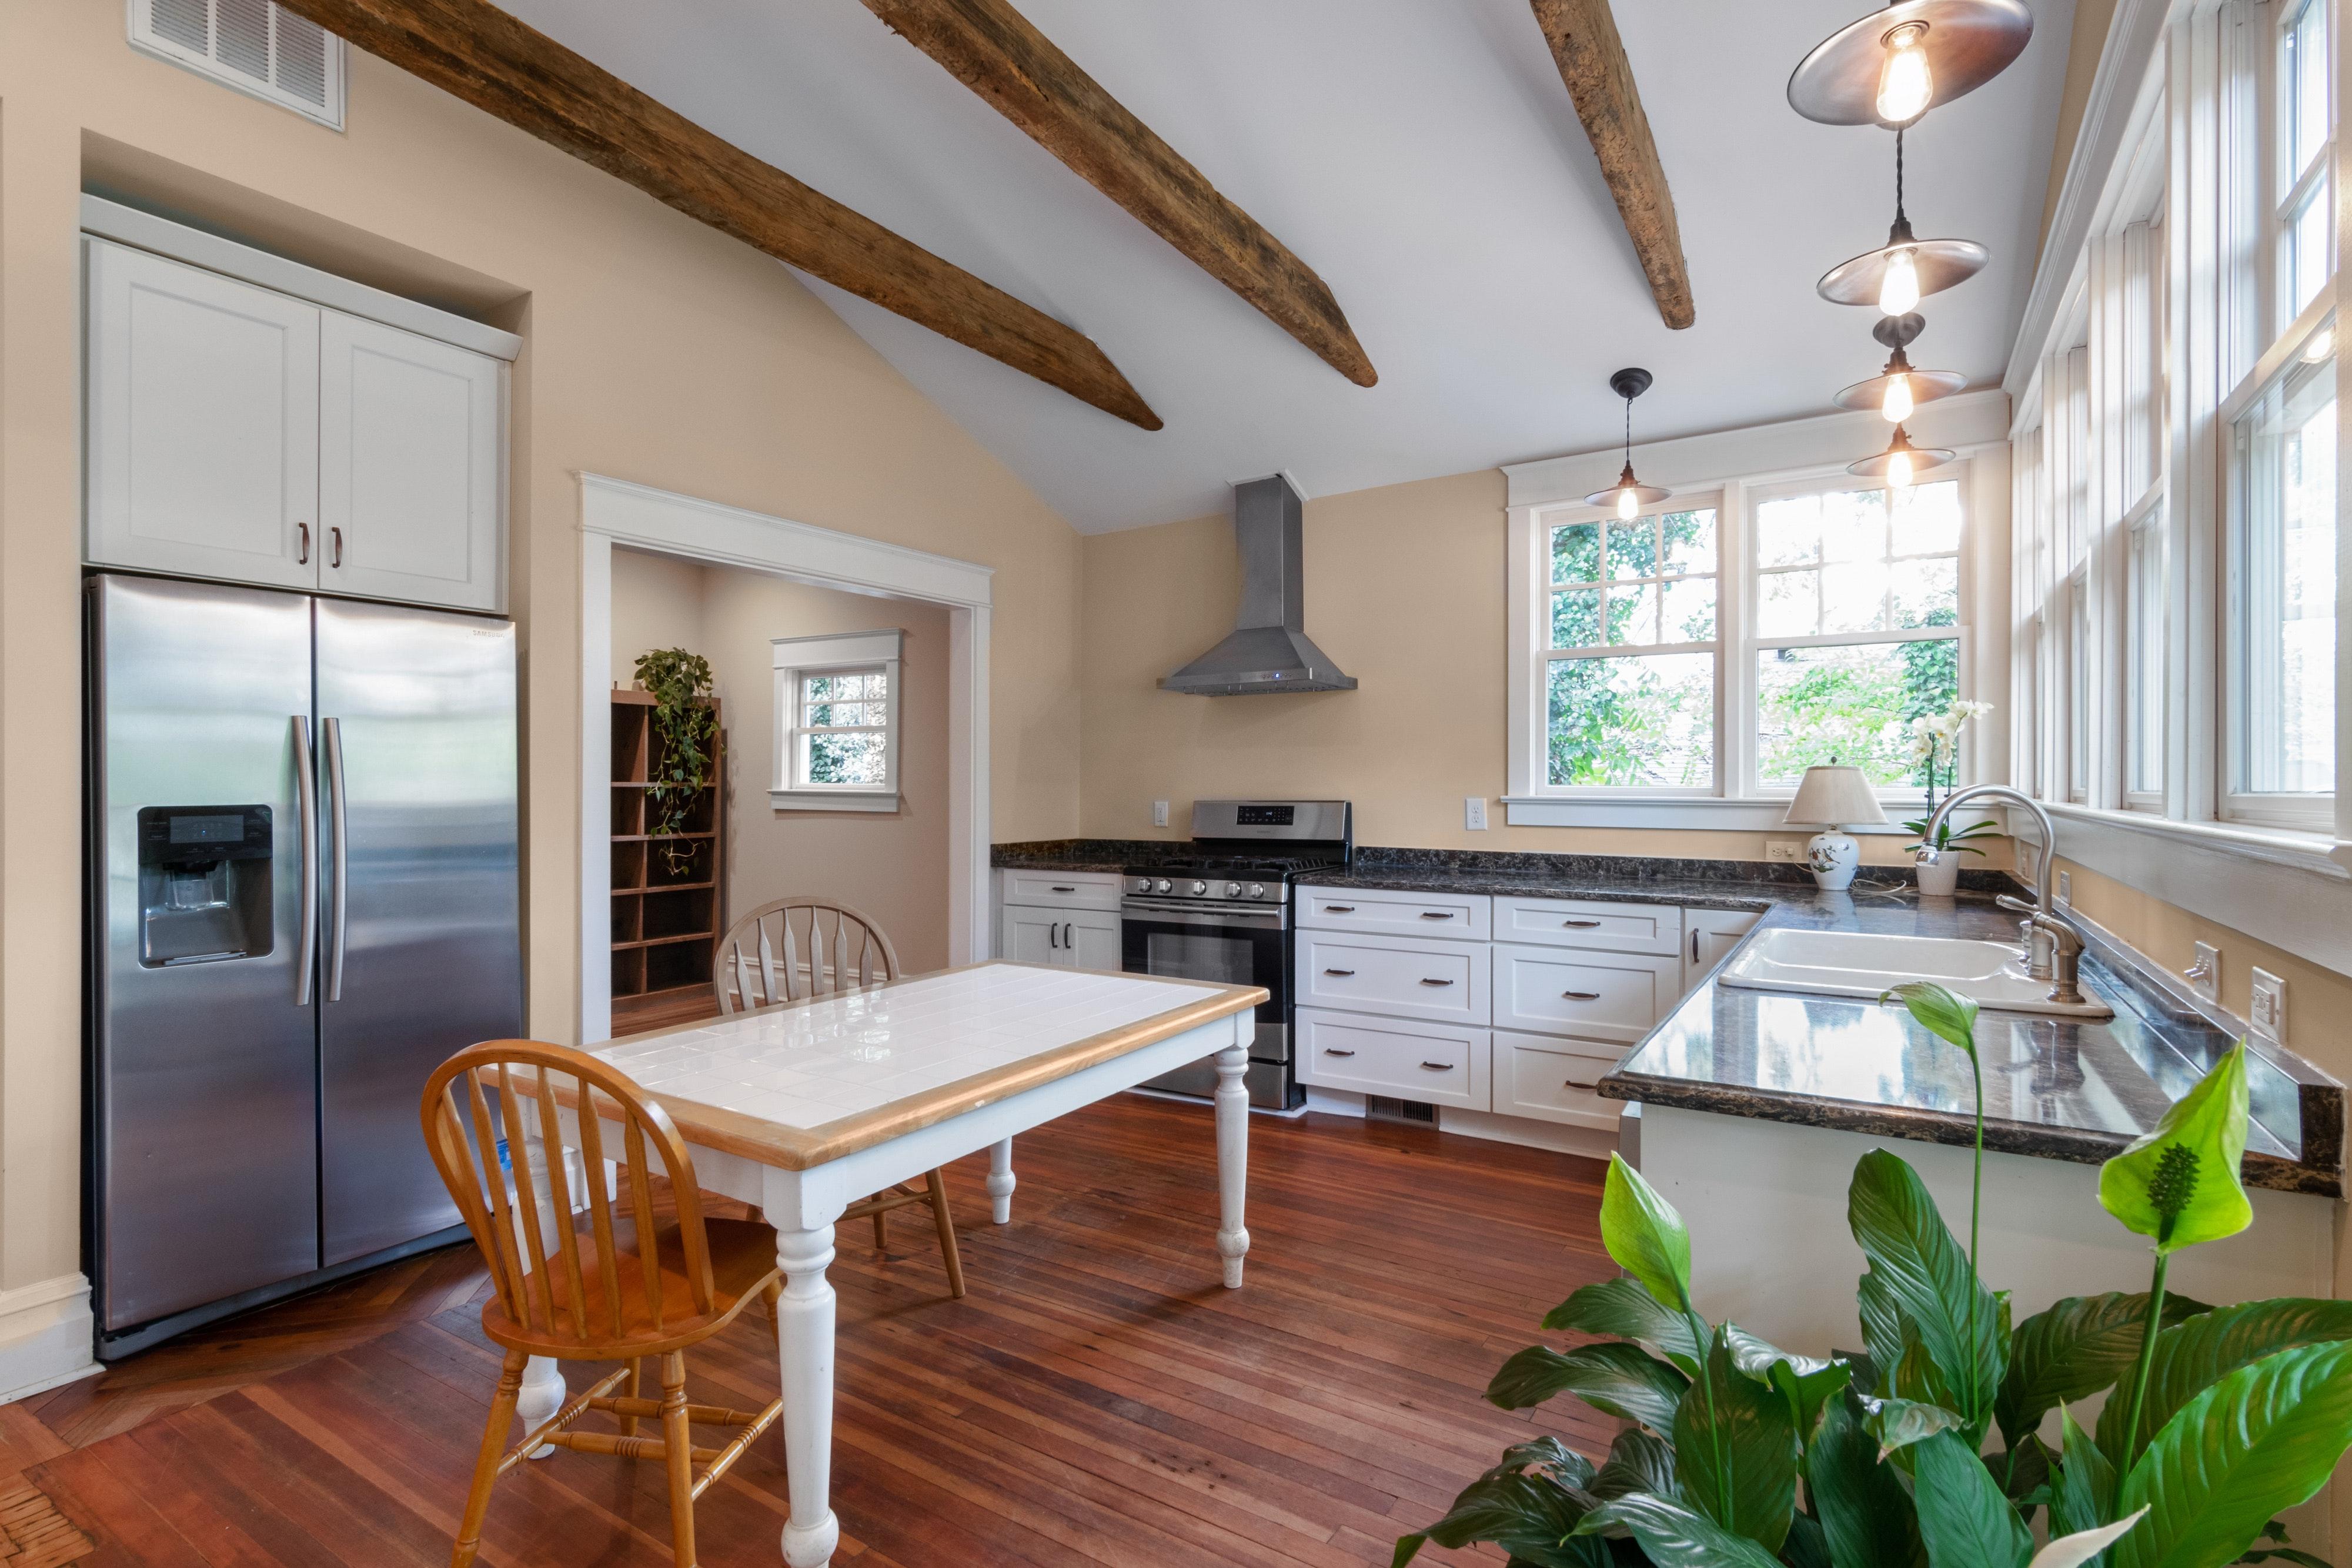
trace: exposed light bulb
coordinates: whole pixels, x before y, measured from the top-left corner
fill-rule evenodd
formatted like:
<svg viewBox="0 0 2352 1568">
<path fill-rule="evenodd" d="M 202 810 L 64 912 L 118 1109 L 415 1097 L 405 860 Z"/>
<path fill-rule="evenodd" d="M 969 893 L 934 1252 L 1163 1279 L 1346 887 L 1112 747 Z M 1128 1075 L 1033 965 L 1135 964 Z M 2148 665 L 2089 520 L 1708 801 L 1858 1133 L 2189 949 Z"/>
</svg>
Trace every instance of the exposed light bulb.
<svg viewBox="0 0 2352 1568">
<path fill-rule="evenodd" d="M 1891 253 L 1884 272 L 1878 305 L 1884 316 L 1899 317 L 1913 311 L 1921 298 L 1914 249 L 1906 246 Z"/>
<path fill-rule="evenodd" d="M 1911 486 L 1914 477 L 1913 458 L 1907 451 L 1896 451 L 1890 457 L 1886 473 L 1889 486 L 1899 491 Z"/>
<path fill-rule="evenodd" d="M 1888 422 L 1899 424 L 1910 416 L 1915 407 L 1915 402 L 1907 373 L 1896 373 L 1889 378 L 1882 407 L 1883 415 Z"/>
<path fill-rule="evenodd" d="M 1932 96 L 1933 81 L 1927 59 L 1921 44 L 1926 29 L 1915 25 L 1897 28 L 1889 39 L 1889 54 L 1883 69 L 1874 108 L 1881 120 L 1891 125 L 1905 125 L 1927 110 Z"/>
<path fill-rule="evenodd" d="M 1616 514 L 1620 519 L 1632 520 L 1638 515 L 1640 503 L 1633 486 L 1628 485 L 1620 489 L 1616 507 Z"/>
</svg>

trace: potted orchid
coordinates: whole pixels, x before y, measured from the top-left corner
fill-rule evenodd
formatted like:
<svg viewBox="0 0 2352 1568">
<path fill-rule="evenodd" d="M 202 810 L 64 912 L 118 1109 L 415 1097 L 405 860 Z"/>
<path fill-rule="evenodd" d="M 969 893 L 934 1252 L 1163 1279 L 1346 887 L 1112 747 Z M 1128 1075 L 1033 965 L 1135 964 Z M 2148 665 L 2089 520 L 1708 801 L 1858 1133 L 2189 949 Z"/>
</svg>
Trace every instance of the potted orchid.
<svg viewBox="0 0 2352 1568">
<path fill-rule="evenodd" d="M 1916 853 L 1927 848 L 1928 827 L 1937 808 L 1939 786 L 1947 795 L 1956 787 L 1959 740 L 1964 728 L 1973 720 L 1993 710 L 1990 704 L 1956 700 L 1944 713 L 1919 716 L 1912 723 L 1911 762 L 1921 770 L 1926 785 L 1927 811 L 1921 818 L 1902 823 L 1919 839 L 1905 848 Z M 1935 829 L 1934 845 L 1938 858 L 1917 864 L 1916 875 L 1922 894 L 1948 896 L 1956 893 L 1959 864 L 1952 851 L 1981 857 L 1984 852 L 1965 841 L 1994 834 L 1997 831 L 1990 822 L 1982 821 L 1957 830 L 1948 819 Z"/>
</svg>

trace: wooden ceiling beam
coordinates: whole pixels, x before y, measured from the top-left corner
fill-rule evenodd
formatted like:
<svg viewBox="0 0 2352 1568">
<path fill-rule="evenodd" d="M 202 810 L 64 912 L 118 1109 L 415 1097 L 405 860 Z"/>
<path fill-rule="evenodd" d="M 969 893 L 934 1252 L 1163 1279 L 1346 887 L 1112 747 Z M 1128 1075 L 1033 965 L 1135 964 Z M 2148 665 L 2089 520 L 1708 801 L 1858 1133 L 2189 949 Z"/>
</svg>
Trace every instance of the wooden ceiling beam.
<svg viewBox="0 0 2352 1568">
<path fill-rule="evenodd" d="M 1667 328 L 1686 329 L 1695 321 L 1695 306 L 1671 193 L 1608 0 L 1529 0 L 1596 156 Z"/>
<path fill-rule="evenodd" d="M 1378 374 L 1328 287 L 1308 266 L 1212 184 L 1204 175 L 1100 86 L 1005 0 L 863 0 L 870 11 L 956 77 L 1055 156 L 1357 385 L 1372 386 Z"/>
<path fill-rule="evenodd" d="M 726 141 L 484 0 L 282 0 L 289 9 L 411 74 L 626 182 L 670 206 L 787 263 L 1150 431 L 1163 423 L 1101 350 L 1087 337 Z"/>
</svg>

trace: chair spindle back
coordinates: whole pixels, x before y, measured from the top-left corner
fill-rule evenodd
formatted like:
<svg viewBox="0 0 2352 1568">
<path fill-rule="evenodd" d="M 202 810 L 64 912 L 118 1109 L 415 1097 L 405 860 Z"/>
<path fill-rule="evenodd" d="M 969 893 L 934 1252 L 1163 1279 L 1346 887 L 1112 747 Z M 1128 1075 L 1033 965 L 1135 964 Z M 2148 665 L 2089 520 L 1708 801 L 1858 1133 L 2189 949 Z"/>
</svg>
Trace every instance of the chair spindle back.
<svg viewBox="0 0 2352 1568">
<path fill-rule="evenodd" d="M 794 896 L 766 904 L 738 919 L 719 943 L 713 981 L 721 1013 L 728 1014 L 780 1002 L 825 996 L 899 978 L 900 970 L 894 948 L 877 923 L 845 905 L 814 897 Z"/>
<path fill-rule="evenodd" d="M 594 1346 L 661 1333 L 665 1321 L 708 1314 L 714 1305 L 712 1266 L 691 1155 L 667 1113 L 625 1076 L 584 1051 L 542 1042 L 506 1040 L 478 1043 L 449 1058 L 428 1080 L 421 1108 L 425 1140 L 436 1166 L 486 1260 L 501 1306 L 511 1321 L 537 1333 Z M 685 1300 L 666 1299 L 651 1179 L 656 1167 L 672 1187 L 677 1229 L 674 1272 L 686 1281 Z M 593 1257 L 584 1261 L 576 1214 L 584 1199 Z M 605 1176 L 607 1160 L 619 1162 L 625 1188 L 617 1206 Z M 617 1247 L 615 1219 L 634 1222 L 634 1249 Z M 575 1194 L 566 1152 L 577 1152 L 583 1193 Z M 534 1130 L 545 1148 L 543 1166 L 529 1156 Z M 503 1136 L 510 1169 L 500 1169 L 496 1152 Z"/>
</svg>

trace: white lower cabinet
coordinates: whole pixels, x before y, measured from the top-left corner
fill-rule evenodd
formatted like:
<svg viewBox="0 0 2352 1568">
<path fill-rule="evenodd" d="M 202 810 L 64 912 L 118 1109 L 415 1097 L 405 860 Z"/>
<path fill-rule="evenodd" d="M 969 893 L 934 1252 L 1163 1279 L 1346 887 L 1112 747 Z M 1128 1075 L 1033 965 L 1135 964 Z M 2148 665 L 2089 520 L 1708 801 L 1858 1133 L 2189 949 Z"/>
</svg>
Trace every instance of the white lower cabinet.
<svg viewBox="0 0 2352 1568">
<path fill-rule="evenodd" d="M 1297 1071 L 1300 1082 L 1323 1087 L 1482 1112 L 1491 1108 L 1491 1044 L 1487 1030 L 1415 1019 L 1300 1008 L 1296 1014 L 1298 1032 Z"/>
<path fill-rule="evenodd" d="M 1483 1026 L 1488 1021 L 1488 944 L 1300 929 L 1294 937 L 1297 1000 L 1301 1007 L 1328 1007 L 1439 1022 Z"/>
<path fill-rule="evenodd" d="M 1122 939 L 1118 901 L 1122 879 L 1113 873 L 1044 873 L 1006 868 L 998 871 L 998 956 L 1012 961 L 1118 973 L 1122 967 Z"/>
<path fill-rule="evenodd" d="M 1686 992 L 1696 987 L 1732 950 L 1762 916 L 1757 913 L 1690 909 L 1684 913 L 1686 933 L 1684 946 L 1685 972 L 1683 989 Z"/>
<path fill-rule="evenodd" d="M 1567 1034 L 1628 1046 L 1639 1042 L 1682 996 L 1683 960 L 1676 954 L 1622 953 L 1589 949 L 1498 944 L 1493 947 L 1494 980 L 1493 1022 L 1499 1027 L 1530 1032 Z"/>
<path fill-rule="evenodd" d="M 1492 1033 L 1495 1113 L 1613 1132 L 1622 1113 L 1622 1103 L 1598 1094 L 1597 1082 L 1621 1060 L 1623 1048 L 1606 1042 L 1497 1030 Z"/>
</svg>

